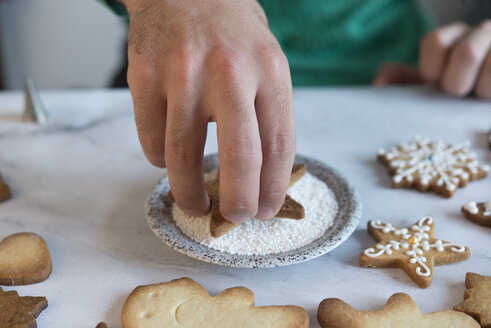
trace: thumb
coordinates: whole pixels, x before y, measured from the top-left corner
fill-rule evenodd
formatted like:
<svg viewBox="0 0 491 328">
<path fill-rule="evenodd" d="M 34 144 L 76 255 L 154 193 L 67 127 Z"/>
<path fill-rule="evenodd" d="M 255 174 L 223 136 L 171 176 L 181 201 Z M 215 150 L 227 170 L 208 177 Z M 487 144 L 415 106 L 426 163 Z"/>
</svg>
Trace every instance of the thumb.
<svg viewBox="0 0 491 328">
<path fill-rule="evenodd" d="M 405 64 L 395 63 L 386 63 L 381 66 L 378 71 L 377 75 L 371 84 L 376 87 L 395 85 L 420 84 L 423 83 L 423 79 L 417 69 Z"/>
</svg>

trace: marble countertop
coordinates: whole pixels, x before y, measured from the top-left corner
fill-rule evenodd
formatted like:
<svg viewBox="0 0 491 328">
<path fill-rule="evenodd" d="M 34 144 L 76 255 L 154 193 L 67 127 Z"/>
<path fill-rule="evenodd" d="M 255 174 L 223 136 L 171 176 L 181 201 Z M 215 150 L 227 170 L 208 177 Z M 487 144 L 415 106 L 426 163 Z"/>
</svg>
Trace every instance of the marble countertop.
<svg viewBox="0 0 491 328">
<path fill-rule="evenodd" d="M 13 192 L 13 198 L 0 205 L 0 239 L 16 232 L 33 231 L 45 238 L 53 256 L 53 273 L 47 281 L 29 286 L 3 287 L 7 290 L 17 289 L 21 295 L 48 296 L 49 307 L 38 318 L 38 327 L 94 327 L 100 320 L 112 327 L 121 327 L 120 314 L 125 298 L 138 285 L 162 282 L 185 276 L 193 278 L 214 294 L 233 286 L 244 285 L 255 292 L 257 305 L 295 304 L 306 308 L 310 315 L 312 327 L 318 327 L 316 313 L 319 302 L 326 297 L 337 297 L 361 309 L 380 309 L 392 293 L 403 292 L 410 294 L 423 312 L 449 309 L 463 299 L 465 273 L 469 271 L 491 275 L 491 230 L 469 222 L 460 213 L 460 206 L 471 200 L 491 200 L 491 178 L 473 182 L 449 199 L 410 190 L 391 189 L 386 169 L 375 160 L 378 148 L 392 146 L 417 134 L 454 143 L 469 139 L 480 161 L 491 165 L 491 152 L 487 147 L 487 132 L 491 125 L 491 103 L 472 99 L 453 99 L 430 89 L 416 88 L 373 89 L 369 88 L 296 89 L 294 93 L 297 120 L 298 152 L 319 159 L 336 168 L 359 189 L 363 203 L 363 215 L 357 230 L 346 242 L 330 253 L 309 262 L 275 269 L 235 269 L 200 262 L 185 256 L 164 245 L 148 228 L 144 215 L 144 203 L 162 174 L 162 170 L 152 167 L 144 157 L 137 139 L 130 95 L 127 90 L 102 90 L 45 92 L 41 94 L 50 116 L 49 124 L 41 126 L 20 122 L 23 105 L 23 93 L 0 93 L 0 170 Z M 471 258 L 464 262 L 435 268 L 433 284 L 427 289 L 418 288 L 401 269 L 361 269 L 358 264 L 359 253 L 374 243 L 366 230 L 367 220 L 378 219 L 400 226 L 410 225 L 427 214 L 435 216 L 435 236 L 471 248 Z M 217 152 L 216 129 L 211 125 L 205 153 Z"/>
</svg>

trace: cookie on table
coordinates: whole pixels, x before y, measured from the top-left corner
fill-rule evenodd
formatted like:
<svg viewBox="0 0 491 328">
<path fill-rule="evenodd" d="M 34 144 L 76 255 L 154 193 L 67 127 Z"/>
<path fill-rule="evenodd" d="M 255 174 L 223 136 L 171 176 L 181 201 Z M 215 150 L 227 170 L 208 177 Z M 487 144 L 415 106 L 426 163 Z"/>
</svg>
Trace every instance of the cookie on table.
<svg viewBox="0 0 491 328">
<path fill-rule="evenodd" d="M 0 203 L 1 203 L 11 198 L 11 191 L 9 186 L 3 181 L 2 176 L 0 173 Z"/>
<path fill-rule="evenodd" d="M 491 201 L 478 203 L 479 202 L 471 201 L 462 207 L 461 210 L 465 217 L 470 220 L 481 225 L 491 227 Z"/>
<path fill-rule="evenodd" d="M 309 318 L 307 312 L 302 308 L 295 306 L 274 306 L 254 307 L 254 295 L 249 289 L 242 287 L 236 287 L 224 290 L 218 296 L 210 296 L 202 286 L 190 278 L 181 278 L 165 283 L 137 287 L 127 298 L 122 311 L 122 322 L 124 328 L 159 328 L 163 327 L 170 328 L 177 327 L 181 328 L 194 327 L 234 328 L 257 327 L 300 328 L 309 327 Z"/>
<path fill-rule="evenodd" d="M 465 285 L 467 289 L 464 293 L 464 301 L 461 303 L 454 306 L 454 310 L 464 312 L 470 315 L 478 321 L 483 328 L 491 328 L 491 276 L 485 276 L 470 272 L 466 273 Z"/>
<path fill-rule="evenodd" d="M 398 228 L 389 223 L 378 221 L 368 221 L 368 232 L 378 243 L 372 247 L 367 249 L 360 255 L 359 262 L 361 267 L 378 268 L 402 268 L 410 278 L 420 287 L 425 288 L 430 287 L 433 277 L 433 269 L 434 265 L 443 265 L 463 261 L 469 258 L 470 254 L 470 250 L 466 247 L 438 239 L 434 235 L 434 224 L 432 216 L 428 216 L 421 219 L 413 225 L 408 228 Z"/>
<path fill-rule="evenodd" d="M 320 304 L 318 310 L 318 320 L 322 328 L 391 328 L 395 327 L 400 328 L 449 328 L 453 327 L 466 328 L 479 328 L 479 324 L 471 317 L 462 313 L 455 311 L 441 311 L 424 314 L 420 312 L 416 304 L 409 295 L 402 293 L 398 293 L 391 296 L 388 300 L 383 310 L 375 311 L 367 311 L 357 310 L 341 300 L 334 298 L 325 299 Z"/>
<path fill-rule="evenodd" d="M 39 235 L 32 233 L 17 233 L 7 237 L 0 242 L 0 285 L 27 285 L 41 282 L 47 279 L 51 273 L 52 269 L 52 262 L 50 253 L 47 245 L 43 239 Z"/>
<path fill-rule="evenodd" d="M 407 142 L 403 142 L 395 147 L 388 149 L 380 149 L 378 153 L 378 159 L 388 168 L 389 172 L 392 176 L 392 186 L 395 188 L 415 188 L 421 192 L 432 191 L 437 194 L 446 197 L 452 197 L 458 188 L 466 186 L 468 182 L 486 177 L 489 170 L 488 166 L 482 165 L 475 159 L 475 155 L 469 151 L 470 142 L 464 142 L 454 145 L 448 144 L 441 141 L 431 142 L 427 139 L 418 136 Z"/>
<path fill-rule="evenodd" d="M 36 328 L 36 319 L 41 312 L 48 307 L 47 299 L 44 297 L 29 297 L 31 296 L 20 297 L 16 291 L 8 291 L 4 292 L 0 287 L 0 327 L 7 328 Z"/>
</svg>

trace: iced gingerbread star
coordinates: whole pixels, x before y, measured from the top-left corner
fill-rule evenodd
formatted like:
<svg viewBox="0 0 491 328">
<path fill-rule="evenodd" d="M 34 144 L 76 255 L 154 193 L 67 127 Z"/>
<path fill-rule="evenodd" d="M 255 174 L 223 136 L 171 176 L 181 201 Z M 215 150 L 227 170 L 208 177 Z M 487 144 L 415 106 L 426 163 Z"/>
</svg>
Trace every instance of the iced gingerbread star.
<svg viewBox="0 0 491 328">
<path fill-rule="evenodd" d="M 478 203 L 479 202 L 471 201 L 462 207 L 461 210 L 465 217 L 470 220 L 481 225 L 491 227 L 491 201 Z"/>
<path fill-rule="evenodd" d="M 389 171 L 392 176 L 392 186 L 395 188 L 409 188 L 413 187 L 423 192 L 430 190 L 445 197 L 452 197 L 459 187 L 464 187 L 468 182 L 486 177 L 489 170 L 489 166 L 481 166 L 475 158 L 475 155 L 469 151 L 470 142 L 464 142 L 454 145 L 447 144 L 442 141 L 430 142 L 428 139 L 417 136 L 408 142 L 404 142 L 388 150 L 384 149 L 380 149 L 378 153 L 378 157 L 381 162 L 388 167 Z"/>
<path fill-rule="evenodd" d="M 389 223 L 378 221 L 368 221 L 368 232 L 378 243 L 374 246 L 365 250 L 360 256 L 359 261 L 361 267 L 380 268 L 402 268 L 410 278 L 422 288 L 426 288 L 430 286 L 433 276 L 433 269 L 434 265 L 443 265 L 462 261 L 468 259 L 470 255 L 470 250 L 466 247 L 447 242 L 434 237 L 434 228 L 433 219 L 430 215 L 421 219 L 416 223 L 408 228 L 398 228 L 393 226 Z"/>
</svg>

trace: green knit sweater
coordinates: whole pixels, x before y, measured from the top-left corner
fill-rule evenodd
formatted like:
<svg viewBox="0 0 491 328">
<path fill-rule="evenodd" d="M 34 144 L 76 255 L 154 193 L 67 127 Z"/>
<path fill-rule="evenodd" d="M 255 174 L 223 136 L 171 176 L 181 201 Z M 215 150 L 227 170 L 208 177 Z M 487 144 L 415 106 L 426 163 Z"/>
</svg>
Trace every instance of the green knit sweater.
<svg viewBox="0 0 491 328">
<path fill-rule="evenodd" d="M 271 30 L 279 41 L 288 59 L 294 85 L 331 85 L 366 84 L 371 82 L 379 66 L 384 62 L 393 61 L 416 65 L 419 41 L 429 27 L 429 22 L 413 0 L 258 0 L 266 12 Z M 114 0 L 99 0 L 106 2 L 121 15 L 125 14 Z"/>
</svg>

